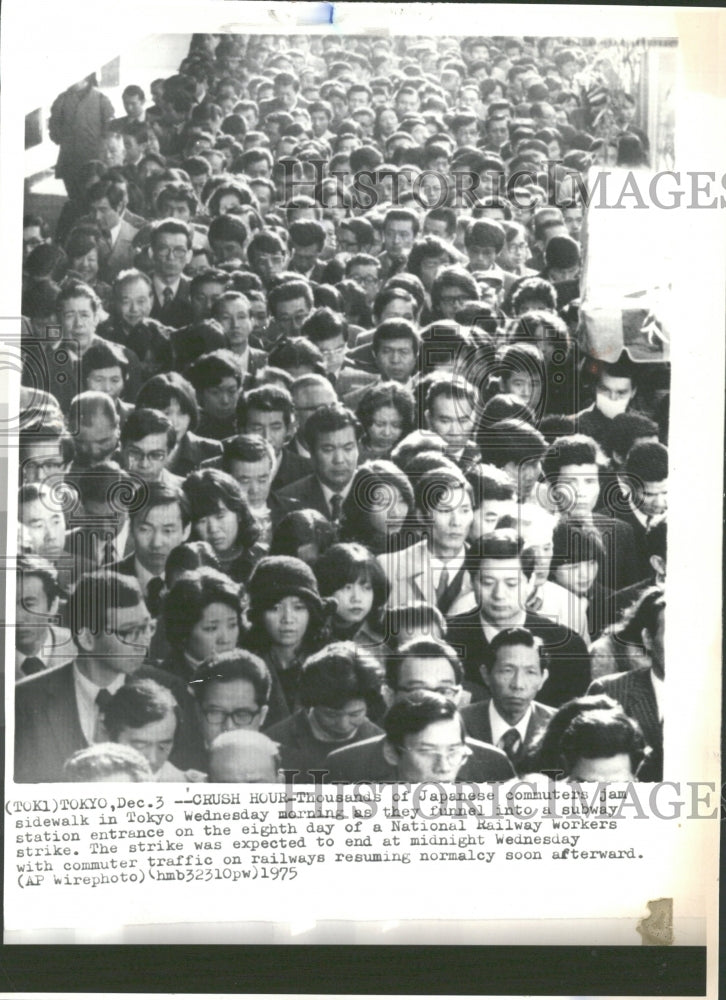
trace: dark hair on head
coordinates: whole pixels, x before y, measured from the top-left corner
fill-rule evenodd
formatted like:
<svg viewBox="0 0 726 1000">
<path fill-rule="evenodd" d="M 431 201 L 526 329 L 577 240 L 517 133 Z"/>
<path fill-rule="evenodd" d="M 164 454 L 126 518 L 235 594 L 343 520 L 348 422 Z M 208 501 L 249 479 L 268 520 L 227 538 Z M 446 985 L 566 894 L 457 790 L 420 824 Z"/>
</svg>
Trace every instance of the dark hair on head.
<svg viewBox="0 0 726 1000">
<path fill-rule="evenodd" d="M 136 678 L 132 677 L 113 694 L 103 715 L 105 728 L 111 738 L 117 741 L 123 729 L 137 729 L 152 723 L 160 721 L 172 713 L 179 722 L 180 715 L 178 703 L 169 688 L 149 678 Z"/>
<path fill-rule="evenodd" d="M 99 340 L 88 347 L 81 359 L 81 381 L 84 385 L 91 372 L 119 367 L 124 383 L 126 380 L 128 369 L 128 360 L 122 348 L 115 342 Z"/>
<path fill-rule="evenodd" d="M 441 269 L 432 283 L 431 292 L 432 310 L 437 316 L 440 312 L 441 294 L 444 287 L 454 286 L 464 293 L 468 300 L 477 300 L 479 296 L 478 288 L 475 280 L 471 274 L 458 265 L 454 265 Z"/>
<path fill-rule="evenodd" d="M 383 407 L 393 407 L 397 412 L 402 422 L 401 438 L 410 433 L 414 425 L 414 413 L 415 405 L 413 397 L 410 391 L 399 383 L 390 381 L 376 383 L 365 390 L 361 397 L 357 407 L 356 414 L 365 432 L 370 431 L 376 412 Z"/>
<path fill-rule="evenodd" d="M 664 445 L 654 442 L 643 442 L 634 445 L 629 451 L 625 460 L 623 470 L 626 475 L 634 480 L 644 483 L 664 482 L 668 477 L 668 450 Z"/>
<path fill-rule="evenodd" d="M 561 414 L 547 414 L 539 421 L 539 429 L 545 438 L 547 445 L 552 444 L 557 438 L 571 436 L 576 433 L 576 427 L 577 423 L 574 416 Z"/>
<path fill-rule="evenodd" d="M 449 246 L 439 237 L 432 235 L 427 235 L 415 241 L 409 253 L 406 266 L 406 270 L 417 277 L 421 278 L 420 269 L 423 261 L 429 258 L 445 256 L 450 264 L 454 262 L 454 257 Z"/>
<path fill-rule="evenodd" d="M 589 526 L 586 522 L 570 518 L 566 518 L 557 522 L 554 527 L 552 539 L 553 545 L 553 554 L 551 560 L 551 576 L 554 580 L 554 571 L 565 565 L 587 562 L 596 562 L 598 566 L 602 564 L 605 550 L 599 533 L 596 528 Z"/>
<path fill-rule="evenodd" d="M 221 567 L 216 555 L 208 542 L 199 541 L 184 542 L 172 549 L 165 563 L 164 577 L 167 588 L 171 587 L 176 580 L 184 573 L 192 572 L 205 567 L 221 572 Z"/>
<path fill-rule="evenodd" d="M 238 425 L 243 429 L 246 425 L 250 411 L 255 411 L 264 413 L 281 412 L 285 425 L 289 427 L 294 413 L 294 406 L 292 397 L 289 391 L 277 385 L 267 384 L 248 390 L 239 397 L 236 410 Z"/>
<path fill-rule="evenodd" d="M 93 314 L 97 314 L 101 304 L 98 296 L 92 287 L 84 282 L 75 279 L 64 282 L 59 293 L 56 303 L 56 311 L 60 312 L 62 306 L 68 301 L 75 298 L 85 298 L 89 300 Z M 27 269 L 30 256 L 25 265 Z M 35 249 L 38 250 L 43 249 L 41 246 Z"/>
<path fill-rule="evenodd" d="M 239 484 L 231 476 L 219 469 L 207 468 L 190 473 L 183 482 L 183 489 L 189 502 L 192 522 L 195 523 L 207 516 L 218 512 L 222 506 L 236 514 L 239 526 L 236 545 L 248 550 L 260 539 L 260 528 L 250 509 L 249 504 Z"/>
<path fill-rule="evenodd" d="M 144 602 L 140 587 L 135 577 L 128 577 L 105 569 L 82 575 L 69 597 L 65 610 L 64 622 L 75 639 L 82 630 L 86 629 L 95 635 L 109 631 L 109 620 L 119 608 L 135 608 Z"/>
<path fill-rule="evenodd" d="M 228 576 L 210 567 L 203 566 L 195 570 L 185 572 L 177 578 L 164 596 L 161 615 L 168 641 L 173 649 L 182 650 L 187 642 L 194 627 L 201 619 L 206 607 L 216 603 L 223 604 L 234 611 L 239 623 L 241 612 L 240 585 L 231 580 Z"/>
<path fill-rule="evenodd" d="M 187 248 L 191 250 L 192 242 L 192 231 L 189 225 L 181 220 L 169 218 L 155 223 L 152 228 L 150 243 L 152 250 L 157 245 L 159 240 L 162 235 L 181 235 L 185 236 L 187 244 Z"/>
<path fill-rule="evenodd" d="M 301 329 L 302 335 L 317 345 L 340 336 L 347 337 L 347 325 L 343 317 L 339 313 L 328 307 L 323 306 L 313 310 L 303 323 Z"/>
<path fill-rule="evenodd" d="M 479 424 L 479 434 L 503 420 L 520 420 L 533 427 L 537 422 L 537 418 L 533 410 L 526 404 L 522 403 L 520 399 L 509 393 L 497 393 L 488 400 L 481 410 Z"/>
<path fill-rule="evenodd" d="M 550 282 L 542 278 L 534 277 L 524 277 L 517 283 L 516 290 L 511 293 L 511 307 L 515 316 L 521 315 L 527 308 L 527 303 L 536 302 L 541 309 L 542 305 L 554 312 L 557 306 L 556 290 Z"/>
<path fill-rule="evenodd" d="M 459 717 L 455 702 L 436 693 L 428 691 L 420 691 L 399 700 L 391 707 L 384 720 L 383 724 L 387 741 L 398 750 L 404 750 L 407 735 L 415 735 L 431 724 L 440 721 L 446 721 Z M 463 724 L 461 724 L 462 742 L 465 736 Z"/>
<path fill-rule="evenodd" d="M 224 683 L 236 680 L 247 680 L 254 689 L 256 702 L 260 709 L 269 703 L 272 687 L 272 678 L 265 661 L 250 651 L 242 649 L 235 649 L 209 657 L 198 670 L 190 684 L 190 688 L 199 702 L 203 702 L 206 689 L 213 683 Z"/>
<path fill-rule="evenodd" d="M 620 706 L 607 709 L 602 708 L 578 713 L 571 721 L 563 733 L 560 741 L 560 751 L 566 772 L 570 774 L 579 760 L 589 760 L 614 757 L 625 753 L 630 758 L 632 772 L 636 773 L 642 761 L 645 748 L 645 742 L 641 729 L 635 720 L 627 716 Z"/>
<path fill-rule="evenodd" d="M 431 640 L 446 636 L 447 626 L 445 617 L 436 606 L 421 600 L 413 600 L 406 604 L 385 608 L 382 618 L 382 631 L 390 648 L 397 652 L 405 644 L 412 641 L 411 636 L 417 636 Z"/>
<path fill-rule="evenodd" d="M 58 571 L 52 563 L 43 557 L 34 555 L 20 555 L 17 564 L 18 584 L 30 577 L 36 577 L 40 579 L 49 607 L 57 597 L 66 596 L 58 581 Z"/>
<path fill-rule="evenodd" d="M 498 422 L 491 426 L 483 437 L 481 451 L 483 462 L 502 468 L 511 462 L 519 463 L 541 459 L 546 449 L 546 442 L 541 433 L 529 424 L 520 419 L 506 419 Z"/>
<path fill-rule="evenodd" d="M 563 735 L 574 719 L 581 714 L 594 711 L 619 709 L 618 703 L 606 693 L 582 696 L 571 700 L 560 706 L 545 728 L 525 755 L 525 762 L 521 766 L 525 773 L 542 773 L 551 774 L 555 779 L 566 776 L 561 755 L 561 743 Z"/>
<path fill-rule="evenodd" d="M 646 415 L 633 410 L 629 410 L 614 417 L 610 422 L 610 426 L 608 430 L 607 445 L 609 453 L 626 456 L 637 439 L 643 437 L 658 437 L 659 433 L 658 424 Z"/>
<path fill-rule="evenodd" d="M 557 342 L 566 355 L 570 352 L 572 346 L 569 332 L 566 324 L 556 313 L 543 309 L 526 311 L 513 320 L 507 331 L 507 341 L 511 343 L 539 345 L 543 341 Z"/>
<path fill-rule="evenodd" d="M 394 286 L 386 285 L 377 294 L 374 301 L 372 309 L 373 315 L 377 322 L 385 309 L 393 302 L 403 302 L 406 306 L 410 305 L 415 318 L 420 311 L 423 302 L 417 301 L 416 297 L 408 287 Z M 410 326 L 410 321 L 397 318 L 396 321 L 401 322 L 407 322 Z"/>
<path fill-rule="evenodd" d="M 77 491 L 82 503 L 112 504 L 114 510 L 131 514 L 145 502 L 148 495 L 148 484 L 142 483 L 138 478 L 120 467 L 116 462 L 108 460 L 91 467 L 67 474 L 65 478 Z"/>
<path fill-rule="evenodd" d="M 533 634 L 529 629 L 522 627 L 511 627 L 502 629 L 498 632 L 484 651 L 484 663 L 490 673 L 496 663 L 497 654 L 500 649 L 515 646 L 524 646 L 538 651 L 541 670 L 543 673 L 547 668 L 547 651 L 541 639 Z"/>
<path fill-rule="evenodd" d="M 117 774 L 125 774 L 137 783 L 151 781 L 153 776 L 149 764 L 144 756 L 132 747 L 113 743 L 98 743 L 75 752 L 63 765 L 63 779 L 70 782 L 94 782 L 107 781 Z"/>
<path fill-rule="evenodd" d="M 455 685 L 462 685 L 464 678 L 464 671 L 462 663 L 454 648 L 442 639 L 436 638 L 430 635 L 421 634 L 403 642 L 397 647 L 395 656 L 389 658 L 387 665 L 387 676 L 389 684 L 395 692 L 398 688 L 398 680 L 402 663 L 407 659 L 447 659 L 452 669 Z M 438 611 L 434 606 L 424 605 L 423 607 Z M 433 615 L 430 620 L 435 621 Z"/>
<path fill-rule="evenodd" d="M 393 491 L 397 490 L 410 512 L 414 505 L 413 490 L 407 477 L 394 463 L 381 459 L 366 461 L 358 467 L 351 481 L 350 487 L 341 509 L 340 539 L 344 541 L 357 542 L 369 548 L 378 548 L 377 541 L 370 520 L 370 514 L 384 503 L 387 509 L 392 509 L 395 497 Z"/>
<path fill-rule="evenodd" d="M 363 700 L 366 704 L 368 715 L 375 719 L 380 718 L 385 713 L 385 701 L 381 691 L 384 678 L 383 669 L 374 655 L 352 642 L 333 642 L 308 658 L 304 663 L 299 682 L 299 698 L 302 705 L 307 708 L 320 706 L 340 710 L 350 701 Z"/>
<path fill-rule="evenodd" d="M 542 466 L 545 479 L 550 483 L 555 484 L 561 470 L 565 466 L 595 465 L 599 467 L 604 464 L 604 458 L 595 440 L 583 434 L 574 434 L 558 438 L 548 446 L 543 459 Z"/>
<path fill-rule="evenodd" d="M 208 389 L 218 387 L 225 378 L 234 378 L 239 387 L 242 383 L 242 377 L 236 356 L 230 351 L 226 349 L 220 349 L 202 355 L 186 369 L 186 376 L 198 394 Z"/>
<path fill-rule="evenodd" d="M 128 335 L 128 346 L 142 361 L 150 355 L 163 370 L 169 371 L 173 366 L 174 356 L 168 331 L 158 320 L 149 317 L 139 321 L 130 331 Z"/>
<path fill-rule="evenodd" d="M 195 431 L 199 421 L 199 412 L 194 388 L 189 381 L 176 371 L 170 371 L 153 376 L 142 386 L 137 396 L 135 405 L 139 408 L 156 410 L 163 412 L 170 406 L 172 402 L 176 402 L 183 414 L 190 418 L 189 430 Z"/>
<path fill-rule="evenodd" d="M 438 435 L 431 431 L 422 429 L 413 431 L 399 442 L 393 450 L 391 459 L 404 473 L 408 474 L 408 470 L 413 459 L 423 452 L 439 451 L 442 456 L 447 447 L 446 442 Z"/>
<path fill-rule="evenodd" d="M 306 247 L 311 246 L 315 246 L 321 249 L 324 246 L 326 238 L 326 232 L 322 223 L 316 220 L 301 220 L 291 223 L 289 229 L 290 241 L 292 245 Z"/>
<path fill-rule="evenodd" d="M 514 529 L 504 528 L 497 528 L 496 530 L 480 538 L 471 547 L 472 565 L 472 575 L 476 578 L 480 571 L 485 560 L 518 560 L 526 578 L 530 580 L 534 569 L 534 561 L 531 557 L 531 553 L 524 549 L 523 542 Z"/>
<path fill-rule="evenodd" d="M 479 463 L 471 468 L 465 475 L 472 489 L 474 506 L 478 507 L 486 501 L 508 501 L 516 499 L 516 488 L 507 475 L 500 469 L 495 466 Z"/>
<path fill-rule="evenodd" d="M 152 409 L 136 408 L 128 416 L 121 430 L 121 443 L 123 447 L 141 440 L 149 435 L 164 434 L 166 438 L 168 451 L 172 450 L 176 443 L 176 433 L 171 422 L 162 412 Z"/>
<path fill-rule="evenodd" d="M 420 337 L 413 324 L 403 319 L 387 319 L 376 326 L 371 343 L 371 350 L 374 355 L 378 353 L 382 345 L 393 340 L 400 340 L 405 339 L 410 342 L 417 356 L 420 348 Z M 374 306 L 374 312 L 378 311 Z"/>
<path fill-rule="evenodd" d="M 185 494 L 180 488 L 159 481 L 146 484 L 144 490 L 138 492 L 138 498 L 133 500 L 133 506 L 130 511 L 130 520 L 135 521 L 145 516 L 150 510 L 162 506 L 178 505 L 183 526 L 190 524 L 190 508 Z"/>
<path fill-rule="evenodd" d="M 270 443 L 257 434 L 239 434 L 223 440 L 223 452 L 221 462 L 222 469 L 232 475 L 231 468 L 233 462 L 253 463 L 260 462 L 265 458 L 269 458 L 271 469 L 275 467 L 275 460 L 274 449 Z"/>
<path fill-rule="evenodd" d="M 318 347 L 305 337 L 292 337 L 278 340 L 268 354 L 268 361 L 271 366 L 286 370 L 307 367 L 312 370 L 309 374 L 318 374 L 325 377 L 325 370 L 322 354 Z"/>
<path fill-rule="evenodd" d="M 302 509 L 290 512 L 283 517 L 274 530 L 270 548 L 270 555 L 283 555 L 297 557 L 299 548 L 310 544 L 315 545 L 321 556 L 334 541 L 334 529 L 328 520 L 315 509 Z"/>
<path fill-rule="evenodd" d="M 253 388 L 257 388 L 266 385 L 274 385 L 284 389 L 291 393 L 295 380 L 291 373 L 283 369 L 268 365 L 257 370 L 253 378 Z"/>
<path fill-rule="evenodd" d="M 330 597 L 348 584 L 364 581 L 370 584 L 373 591 L 373 603 L 370 615 L 373 620 L 377 620 L 381 610 L 388 597 L 389 586 L 383 568 L 375 556 L 363 545 L 353 542 L 343 542 L 332 545 L 316 562 L 315 571 L 321 596 Z"/>
<path fill-rule="evenodd" d="M 319 437 L 323 434 L 333 433 L 351 427 L 355 433 L 356 440 L 360 439 L 361 429 L 360 425 L 354 414 L 341 403 L 331 403 L 317 408 L 309 417 L 304 428 L 304 439 L 306 444 L 311 451 L 315 450 Z"/>
<path fill-rule="evenodd" d="M 454 494 L 463 491 L 471 501 L 471 488 L 463 473 L 453 467 L 439 466 L 428 471 L 417 477 L 414 484 L 415 508 L 425 516 L 438 509 L 441 504 L 447 504 L 451 502 Z"/>
</svg>

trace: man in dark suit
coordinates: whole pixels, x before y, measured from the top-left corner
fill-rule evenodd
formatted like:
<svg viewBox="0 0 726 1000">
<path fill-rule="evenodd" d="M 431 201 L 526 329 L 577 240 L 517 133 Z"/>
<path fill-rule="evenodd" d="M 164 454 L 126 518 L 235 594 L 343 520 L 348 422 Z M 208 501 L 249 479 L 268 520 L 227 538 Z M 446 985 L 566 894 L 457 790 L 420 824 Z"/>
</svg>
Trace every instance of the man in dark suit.
<svg viewBox="0 0 726 1000">
<path fill-rule="evenodd" d="M 184 267 L 191 261 L 192 245 L 192 231 L 186 223 L 175 219 L 167 219 L 160 222 L 154 227 L 151 238 L 151 254 L 153 269 L 153 303 L 151 316 L 167 326 L 178 328 L 191 322 L 190 286 L 192 281 L 183 274 Z"/>
<path fill-rule="evenodd" d="M 309 474 L 312 469 L 312 462 L 286 447 L 292 433 L 295 409 L 292 397 L 284 387 L 272 384 L 267 384 L 249 390 L 240 396 L 237 405 L 237 423 L 241 433 L 259 435 L 272 446 L 275 456 L 273 471 L 272 491 L 276 494 L 283 488 Z M 331 403 L 335 397 L 331 387 Z"/>
<path fill-rule="evenodd" d="M 297 430 L 294 436 L 287 442 L 286 451 L 297 457 L 303 458 L 309 461 L 309 453 L 304 438 L 304 429 L 309 417 L 321 406 L 336 402 L 338 397 L 335 390 L 327 377 L 316 373 L 310 373 L 299 376 L 294 382 L 291 393 L 294 405 L 294 413 Z M 282 486 L 276 484 L 274 488 L 278 489 Z"/>
<path fill-rule="evenodd" d="M 267 352 L 249 345 L 249 340 L 252 329 L 252 323 L 249 300 L 243 293 L 236 291 L 225 291 L 215 302 L 212 308 L 212 317 L 218 321 L 224 333 L 227 346 L 236 356 L 243 379 L 243 389 L 253 384 L 256 373 L 267 364 Z"/>
<path fill-rule="evenodd" d="M 663 687 L 665 672 L 664 641 L 665 619 L 665 595 L 659 587 L 652 587 L 643 594 L 634 613 L 633 621 L 642 625 L 641 632 L 642 641 L 651 658 L 651 667 L 632 670 L 599 678 L 590 685 L 588 694 L 607 694 L 620 703 L 625 713 L 639 724 L 647 743 L 651 749 L 651 756 L 639 774 L 640 780 L 662 781 L 663 757 Z"/>
<path fill-rule="evenodd" d="M 346 497 L 357 466 L 360 426 L 356 418 L 346 407 L 336 403 L 321 407 L 312 414 L 306 423 L 304 437 L 310 451 L 313 473 L 281 490 L 278 494 L 283 498 L 294 498 L 303 507 L 317 510 L 332 523 L 339 523 L 343 501 Z"/>
<path fill-rule="evenodd" d="M 130 532 L 134 547 L 132 553 L 124 558 L 105 567 L 109 571 L 136 578 L 145 599 L 158 589 L 163 578 L 166 561 L 172 549 L 186 541 L 191 529 L 189 506 L 185 496 L 180 489 L 160 483 L 149 483 L 145 504 L 130 514 Z"/>
<path fill-rule="evenodd" d="M 485 696 L 480 668 L 486 662 L 488 646 L 503 628 L 524 627 L 541 640 L 549 659 L 548 676 L 539 693 L 542 704 L 557 707 L 572 698 L 584 694 L 590 681 L 590 662 L 586 647 L 582 639 L 571 630 L 543 616 L 527 610 L 526 605 L 536 557 L 532 549 L 522 550 L 521 540 L 512 531 L 499 529 L 482 538 L 477 545 L 472 570 L 477 607 L 474 611 L 451 617 L 447 631 L 447 640 L 457 651 L 463 660 L 466 678 L 479 700 Z"/>
<path fill-rule="evenodd" d="M 454 702 L 440 694 L 424 690 L 407 696 L 394 704 L 384 719 L 385 736 L 376 736 L 331 753 L 328 757 L 329 781 L 434 782 L 470 781 L 481 782 L 508 781 L 514 776 L 511 764 L 503 752 L 467 736 L 462 719 Z"/>
<path fill-rule="evenodd" d="M 137 581 L 105 571 L 98 571 L 83 577 L 68 600 L 68 621 L 78 653 L 75 660 L 60 667 L 28 677 L 16 686 L 15 711 L 15 782 L 63 781 L 63 763 L 77 751 L 108 738 L 103 725 L 103 713 L 112 696 L 130 676 L 149 676 L 160 681 L 173 691 L 182 708 L 182 724 L 186 735 L 179 740 L 179 750 L 173 763 L 180 767 L 199 766 L 200 734 L 194 730 L 195 723 L 190 698 L 183 686 L 154 668 L 143 666 L 153 626 Z"/>
<path fill-rule="evenodd" d="M 488 648 L 483 674 L 486 685 L 491 694 L 491 700 L 475 702 L 462 710 L 462 717 L 469 735 L 484 742 L 497 746 L 505 752 L 517 772 L 524 754 L 541 735 L 554 713 L 552 709 L 534 700 L 547 678 L 546 660 L 542 657 L 542 643 L 525 628 L 505 628 L 497 634 Z"/>
<path fill-rule="evenodd" d="M 666 519 L 668 500 L 668 452 L 666 447 L 656 442 L 636 443 L 629 451 L 620 475 L 625 491 L 626 503 L 617 514 L 619 521 L 629 526 L 632 531 L 636 581 L 651 575 L 652 568 L 646 539 L 649 531 Z"/>
</svg>

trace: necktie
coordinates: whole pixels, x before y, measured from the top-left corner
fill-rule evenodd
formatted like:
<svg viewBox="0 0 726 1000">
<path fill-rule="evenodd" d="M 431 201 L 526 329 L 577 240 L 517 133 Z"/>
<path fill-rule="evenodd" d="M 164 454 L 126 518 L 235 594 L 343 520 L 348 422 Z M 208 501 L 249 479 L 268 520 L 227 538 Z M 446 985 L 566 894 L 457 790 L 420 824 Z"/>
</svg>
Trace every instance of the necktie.
<svg viewBox="0 0 726 1000">
<path fill-rule="evenodd" d="M 436 605 L 439 606 L 445 594 L 449 584 L 449 574 L 447 569 L 445 566 L 441 572 L 437 588 L 436 589 Z"/>
<path fill-rule="evenodd" d="M 98 715 L 94 731 L 94 743 L 104 742 L 108 737 L 103 721 L 103 717 L 108 706 L 112 698 L 112 694 L 105 688 L 101 688 L 98 692 L 95 701 L 98 711 Z"/>
<path fill-rule="evenodd" d="M 330 505 L 332 520 L 335 522 L 339 521 L 343 499 L 341 495 L 337 494 L 333 494 L 330 500 Z"/>
<path fill-rule="evenodd" d="M 160 599 L 162 590 L 164 586 L 164 580 L 160 577 L 152 577 L 147 584 L 146 593 L 146 600 L 147 606 L 152 617 L 157 617 L 160 610 Z"/>
<path fill-rule="evenodd" d="M 173 296 L 173 292 L 169 286 L 165 286 L 162 295 L 163 303 L 162 303 L 164 307 L 168 306 L 172 302 Z"/>
<path fill-rule="evenodd" d="M 521 738 L 519 732 L 516 728 L 509 728 L 503 735 L 499 741 L 499 746 L 507 755 L 512 763 L 515 759 L 518 746 L 521 742 Z"/>
<path fill-rule="evenodd" d="M 37 656 L 30 656 L 25 659 L 21 665 L 21 669 L 24 675 L 28 676 L 39 672 L 43 670 L 47 669 L 47 665 Z"/>
</svg>

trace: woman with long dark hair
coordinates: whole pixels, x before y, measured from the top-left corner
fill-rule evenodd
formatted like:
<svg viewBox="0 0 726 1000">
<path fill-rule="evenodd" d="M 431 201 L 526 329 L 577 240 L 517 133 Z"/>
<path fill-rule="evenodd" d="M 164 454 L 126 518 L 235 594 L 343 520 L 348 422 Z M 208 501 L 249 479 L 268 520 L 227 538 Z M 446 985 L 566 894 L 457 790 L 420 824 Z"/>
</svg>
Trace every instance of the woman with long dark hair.
<svg viewBox="0 0 726 1000">
<path fill-rule="evenodd" d="M 255 563 L 264 550 L 258 545 L 260 529 L 240 486 L 230 475 L 218 469 L 208 468 L 190 474 L 184 481 L 183 488 L 190 504 L 193 529 L 195 537 L 210 544 L 219 562 L 223 572 L 239 583 L 246 583 Z"/>
</svg>

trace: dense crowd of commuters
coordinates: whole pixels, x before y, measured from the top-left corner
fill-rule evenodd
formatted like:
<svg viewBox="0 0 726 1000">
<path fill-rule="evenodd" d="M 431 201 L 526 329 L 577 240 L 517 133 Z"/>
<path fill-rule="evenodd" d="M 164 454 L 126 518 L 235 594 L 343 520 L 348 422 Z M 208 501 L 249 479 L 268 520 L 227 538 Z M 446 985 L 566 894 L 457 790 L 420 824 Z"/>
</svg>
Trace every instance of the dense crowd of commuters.
<svg viewBox="0 0 726 1000">
<path fill-rule="evenodd" d="M 578 325 L 586 176 L 590 166 L 644 166 L 650 153 L 634 97 L 619 81 L 605 45 L 574 39 L 195 35 L 179 71 L 144 88 L 127 82 L 121 117 L 90 76 L 56 97 L 48 124 L 67 196 L 56 219 L 25 214 L 16 646 L 15 777 L 19 782 L 76 781 L 500 781 L 535 772 L 576 780 L 654 780 L 662 775 L 669 366 L 635 364 L 625 352 L 609 364 L 588 353 Z"/>
</svg>

